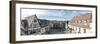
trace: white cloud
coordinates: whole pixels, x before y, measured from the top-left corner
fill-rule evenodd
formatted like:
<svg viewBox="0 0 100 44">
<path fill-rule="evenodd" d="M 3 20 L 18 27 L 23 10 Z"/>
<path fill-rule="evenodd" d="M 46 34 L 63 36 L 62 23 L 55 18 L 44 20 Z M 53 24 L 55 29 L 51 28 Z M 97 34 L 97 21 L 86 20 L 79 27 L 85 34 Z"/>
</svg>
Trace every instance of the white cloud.
<svg viewBox="0 0 100 44">
<path fill-rule="evenodd" d="M 22 14 L 22 19 L 23 19 L 28 16 L 35 15 L 35 13 L 38 17 L 45 16 L 52 16 L 50 15 L 54 16 L 61 17 L 63 16 L 63 12 L 62 14 L 63 10 L 62 12 L 56 11 L 51 11 L 50 13 L 50 9 L 48 12 L 48 10 L 44 10 L 34 9 L 22 9 L 22 13 L 21 16 Z"/>
</svg>

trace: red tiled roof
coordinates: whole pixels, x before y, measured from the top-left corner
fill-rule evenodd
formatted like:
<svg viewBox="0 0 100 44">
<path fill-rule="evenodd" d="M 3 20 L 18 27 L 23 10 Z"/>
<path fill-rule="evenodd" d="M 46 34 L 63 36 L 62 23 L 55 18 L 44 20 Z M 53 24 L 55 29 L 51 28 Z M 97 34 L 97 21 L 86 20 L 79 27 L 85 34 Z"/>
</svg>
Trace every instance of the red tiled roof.
<svg viewBox="0 0 100 44">
<path fill-rule="evenodd" d="M 72 19 L 76 20 L 80 20 L 91 19 L 92 13 L 87 13 L 85 14 L 80 16 L 76 16 Z"/>
</svg>

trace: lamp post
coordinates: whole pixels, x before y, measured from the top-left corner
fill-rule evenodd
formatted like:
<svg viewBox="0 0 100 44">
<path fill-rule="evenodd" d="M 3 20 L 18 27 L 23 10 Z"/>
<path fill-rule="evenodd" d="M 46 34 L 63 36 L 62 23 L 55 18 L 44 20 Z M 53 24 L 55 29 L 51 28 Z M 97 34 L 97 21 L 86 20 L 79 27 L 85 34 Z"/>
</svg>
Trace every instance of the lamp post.
<svg viewBox="0 0 100 44">
<path fill-rule="evenodd" d="M 69 29 L 68 31 L 69 27 L 68 28 L 69 21 L 66 22 L 67 26 L 66 24 L 67 29 L 66 27 L 66 33 L 68 33 Z"/>
</svg>

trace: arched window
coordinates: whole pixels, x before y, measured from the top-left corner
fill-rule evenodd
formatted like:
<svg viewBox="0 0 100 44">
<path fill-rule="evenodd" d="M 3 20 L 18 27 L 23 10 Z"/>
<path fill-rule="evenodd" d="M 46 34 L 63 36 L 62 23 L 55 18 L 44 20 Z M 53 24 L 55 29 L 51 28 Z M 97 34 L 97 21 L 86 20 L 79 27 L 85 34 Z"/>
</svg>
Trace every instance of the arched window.
<svg viewBox="0 0 100 44">
<path fill-rule="evenodd" d="M 35 22 L 37 22 L 36 18 L 34 21 Z"/>
<path fill-rule="evenodd" d="M 86 29 L 84 29 L 84 33 L 86 33 Z"/>
<path fill-rule="evenodd" d="M 81 33 L 81 30 L 80 27 L 78 33 Z"/>
</svg>

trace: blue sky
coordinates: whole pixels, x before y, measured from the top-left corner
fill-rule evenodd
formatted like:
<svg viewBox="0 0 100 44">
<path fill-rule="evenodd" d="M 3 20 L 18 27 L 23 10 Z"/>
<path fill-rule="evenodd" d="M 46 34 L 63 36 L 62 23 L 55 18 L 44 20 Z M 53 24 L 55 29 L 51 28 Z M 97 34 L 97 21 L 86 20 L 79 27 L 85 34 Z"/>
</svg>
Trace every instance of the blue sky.
<svg viewBox="0 0 100 44">
<path fill-rule="evenodd" d="M 70 20 L 75 16 L 82 15 L 88 12 L 91 12 L 88 10 L 69 10 L 65 9 L 67 10 L 61 9 L 22 9 L 22 15 L 21 13 L 23 20 L 26 16 L 27 17 L 31 15 L 35 15 L 40 19 L 54 20 L 60 20 L 65 21 Z"/>
</svg>

